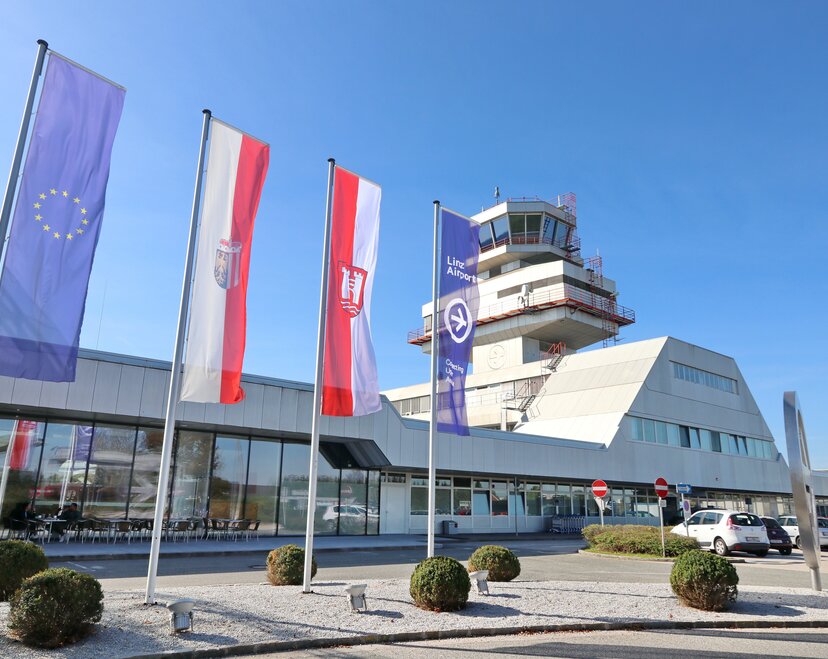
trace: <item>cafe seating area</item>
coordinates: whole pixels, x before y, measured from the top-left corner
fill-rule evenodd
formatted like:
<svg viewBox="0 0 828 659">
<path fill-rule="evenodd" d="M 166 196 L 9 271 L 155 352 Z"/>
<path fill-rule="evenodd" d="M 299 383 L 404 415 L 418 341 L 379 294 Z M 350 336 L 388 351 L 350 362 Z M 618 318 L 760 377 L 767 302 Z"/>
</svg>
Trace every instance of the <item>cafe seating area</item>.
<svg viewBox="0 0 828 659">
<path fill-rule="evenodd" d="M 148 542 L 152 539 L 153 519 L 116 519 L 86 518 L 75 521 L 44 517 L 30 520 L 3 520 L 3 527 L 0 531 L 0 539 L 21 539 L 40 543 L 65 542 L 93 543 L 97 542 L 116 543 Z M 244 519 L 203 518 L 194 517 L 190 518 L 164 520 L 161 539 L 171 542 L 184 542 L 214 540 L 248 541 L 259 538 L 260 520 Z"/>
</svg>

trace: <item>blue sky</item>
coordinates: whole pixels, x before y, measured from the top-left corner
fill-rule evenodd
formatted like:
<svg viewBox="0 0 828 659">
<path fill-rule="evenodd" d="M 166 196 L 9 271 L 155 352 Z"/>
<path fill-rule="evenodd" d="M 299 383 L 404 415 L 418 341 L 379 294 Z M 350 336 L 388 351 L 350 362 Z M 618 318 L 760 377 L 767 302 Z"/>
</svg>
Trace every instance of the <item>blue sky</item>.
<svg viewBox="0 0 828 659">
<path fill-rule="evenodd" d="M 828 7 L 825 3 L 715 2 L 450 2 L 146 2 L 6 2 L 0 5 L 0 160 L 9 164 L 35 52 L 35 39 L 46 38 L 53 49 L 127 86 L 126 104 L 114 151 L 104 224 L 92 275 L 81 345 L 117 352 L 167 359 L 171 358 L 203 107 L 271 143 L 271 165 L 258 215 L 250 273 L 246 372 L 310 381 L 313 374 L 327 157 L 383 185 L 382 229 L 373 307 L 375 341 L 383 389 L 428 379 L 428 360 L 405 342 L 406 332 L 421 324 L 419 308 L 430 296 L 432 198 L 469 215 L 490 203 L 495 184 L 505 196 L 576 194 L 584 256 L 601 249 L 605 275 L 617 279 L 621 303 L 637 310 L 637 323 L 622 333 L 625 342 L 670 335 L 735 357 L 783 451 L 782 391 L 799 391 L 814 464 L 828 468 L 828 387 L 825 383 L 828 306 L 825 269 L 828 154 L 828 43 L 824 38 Z"/>
</svg>

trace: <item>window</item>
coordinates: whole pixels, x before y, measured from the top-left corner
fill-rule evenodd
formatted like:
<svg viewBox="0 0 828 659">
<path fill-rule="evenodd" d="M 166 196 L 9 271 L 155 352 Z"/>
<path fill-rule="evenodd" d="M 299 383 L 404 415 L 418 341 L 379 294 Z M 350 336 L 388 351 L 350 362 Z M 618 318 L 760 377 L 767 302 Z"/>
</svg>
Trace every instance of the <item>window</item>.
<svg viewBox="0 0 828 659">
<path fill-rule="evenodd" d="M 339 486 L 339 501 L 345 512 L 340 511 L 338 534 L 343 535 L 365 535 L 368 511 L 367 502 L 367 471 L 359 469 L 342 469 Z"/>
<path fill-rule="evenodd" d="M 493 244 L 493 238 L 492 234 L 491 223 L 487 223 L 480 226 L 479 241 L 481 251 L 485 251 L 492 248 Z"/>
<path fill-rule="evenodd" d="M 279 480 L 281 457 L 281 443 L 275 441 L 254 439 L 250 445 L 250 453 L 249 468 L 246 491 L 245 515 L 247 519 L 259 520 L 261 524 L 260 531 L 271 534 L 276 531 L 276 517 L 278 508 Z"/>
<path fill-rule="evenodd" d="M 542 241 L 546 244 L 553 244 L 554 235 L 555 221 L 547 215 L 543 215 L 543 230 Z"/>
<path fill-rule="evenodd" d="M 509 482 L 509 497 L 512 514 L 523 517 L 525 514 L 524 501 L 525 487 L 525 483 L 519 483 L 516 488 L 514 482 Z"/>
<path fill-rule="evenodd" d="M 542 512 L 540 484 L 532 483 L 526 485 L 525 495 L 526 501 L 526 514 L 529 516 L 540 516 Z"/>
<path fill-rule="evenodd" d="M 648 419 L 644 419 L 643 422 L 644 437 L 645 441 L 650 442 L 656 442 L 655 427 L 655 421 Z"/>
<path fill-rule="evenodd" d="M 555 485 L 553 484 L 543 483 L 541 487 L 542 512 L 544 516 L 552 516 L 556 515 L 555 504 Z"/>
<path fill-rule="evenodd" d="M 506 482 L 499 482 L 493 481 L 491 487 L 491 516 L 503 516 L 508 515 L 508 488 Z"/>
<path fill-rule="evenodd" d="M 662 422 L 658 421 L 655 422 L 656 430 L 656 439 L 659 444 L 668 444 L 667 425 Z"/>
<path fill-rule="evenodd" d="M 713 450 L 712 433 L 708 430 L 700 429 L 699 431 L 701 446 L 702 450 L 711 451 Z"/>
<path fill-rule="evenodd" d="M 509 224 L 512 240 L 517 243 L 520 243 L 524 241 L 526 229 L 526 216 L 523 214 L 509 214 Z"/>
<path fill-rule="evenodd" d="M 744 513 L 734 514 L 730 515 L 730 521 L 734 524 L 740 526 L 747 526 L 760 527 L 764 525 L 761 519 L 756 515 Z"/>
<path fill-rule="evenodd" d="M 698 429 L 694 428 L 689 428 L 691 448 L 700 449 L 701 447 Z"/>
<path fill-rule="evenodd" d="M 28 420 L 0 419 L 0 464 L 5 464 L 9 444 L 13 441 L 12 452 L 9 458 L 10 471 L 9 472 L 1 519 L 5 519 L 16 506 L 32 501 L 35 493 L 35 484 L 43 443 L 45 424 Z"/>
<path fill-rule="evenodd" d="M 495 246 L 500 246 L 509 242 L 509 225 L 507 217 L 501 217 L 491 222 L 495 240 Z"/>
<path fill-rule="evenodd" d="M 472 515 L 472 498 L 469 479 L 458 479 L 455 479 L 455 487 L 453 491 L 453 515 Z M 457 487 L 462 484 L 464 487 Z"/>
<path fill-rule="evenodd" d="M 530 243 L 535 243 L 539 242 L 541 221 L 542 215 L 538 214 L 528 214 L 526 217 L 526 240 Z"/>
<path fill-rule="evenodd" d="M 689 429 L 687 426 L 679 426 L 680 434 L 680 442 L 682 447 L 686 448 L 690 448 L 691 446 L 690 442 Z"/>
<path fill-rule="evenodd" d="M 128 516 L 131 518 L 148 519 L 153 517 L 157 491 L 157 487 L 160 469 L 164 430 L 159 428 L 145 428 L 138 428 L 130 488 Z M 173 483 L 171 478 L 168 482 Z"/>
<path fill-rule="evenodd" d="M 671 446 L 677 447 L 681 445 L 680 433 L 680 429 L 678 425 L 674 424 L 666 424 L 668 444 Z"/>
<path fill-rule="evenodd" d="M 702 385 L 732 394 L 737 394 L 737 384 L 734 379 L 723 376 L 682 364 L 671 362 L 673 366 L 673 374 L 675 378 Z"/>
<path fill-rule="evenodd" d="M 127 505 L 136 437 L 136 427 L 118 427 L 96 426 L 92 434 L 91 452 L 89 447 L 81 448 L 91 428 L 87 426 L 75 426 L 69 461 L 75 463 L 73 470 L 77 468 L 77 460 L 79 448 L 89 460 L 85 486 L 83 512 L 86 516 L 115 519 L 124 519 L 127 515 Z"/>
<path fill-rule="evenodd" d="M 247 475 L 249 440 L 245 438 L 217 437 L 212 461 L 213 467 L 210 491 L 210 498 L 209 513 L 210 517 L 228 519 L 241 519 L 245 517 L 244 508 L 244 492 Z M 196 516 L 196 512 L 192 512 L 190 516 Z"/>
</svg>

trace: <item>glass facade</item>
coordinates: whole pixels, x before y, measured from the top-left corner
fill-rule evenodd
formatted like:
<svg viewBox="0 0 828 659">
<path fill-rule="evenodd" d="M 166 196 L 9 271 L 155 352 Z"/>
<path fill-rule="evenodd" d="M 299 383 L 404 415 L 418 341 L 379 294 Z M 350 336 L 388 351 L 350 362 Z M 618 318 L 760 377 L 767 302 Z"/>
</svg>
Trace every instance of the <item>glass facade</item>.
<svg viewBox="0 0 828 659">
<path fill-rule="evenodd" d="M 154 514 L 164 432 L 160 428 L 0 418 L 0 465 L 5 462 L 10 440 L 14 439 L 9 461 L 10 472 L 2 514 L 4 520 L 14 506 L 32 502 L 37 514 L 55 514 L 64 503 L 78 503 L 83 517 L 113 519 L 148 519 Z M 167 515 L 171 519 L 210 518 L 259 520 L 261 534 L 305 535 L 310 445 L 256 437 L 232 436 L 182 429 L 176 433 L 170 472 L 170 492 L 166 507 Z M 379 534 L 380 472 L 349 467 L 339 469 L 320 453 L 316 524 L 317 534 Z M 341 445 L 332 454 L 343 456 Z M 444 491 L 450 501 L 451 487 Z"/>
</svg>

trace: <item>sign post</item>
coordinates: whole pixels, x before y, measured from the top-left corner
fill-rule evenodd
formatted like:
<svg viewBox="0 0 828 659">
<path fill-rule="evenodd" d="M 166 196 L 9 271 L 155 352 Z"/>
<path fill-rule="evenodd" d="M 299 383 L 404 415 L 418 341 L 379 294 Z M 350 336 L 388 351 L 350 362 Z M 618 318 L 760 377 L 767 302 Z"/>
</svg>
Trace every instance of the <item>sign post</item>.
<svg viewBox="0 0 828 659">
<path fill-rule="evenodd" d="M 662 552 L 663 557 L 667 557 L 666 556 L 664 529 L 663 509 L 666 505 L 666 497 L 668 493 L 668 486 L 667 482 L 662 476 L 656 479 L 654 484 L 656 493 L 659 498 L 659 516 L 661 532 Z"/>
<path fill-rule="evenodd" d="M 604 527 L 604 515 L 605 501 L 604 497 L 606 496 L 608 490 L 607 485 L 604 481 L 599 479 L 592 483 L 592 491 L 595 502 L 599 510 L 600 520 L 601 526 Z"/>
<path fill-rule="evenodd" d="M 681 496 L 681 504 L 683 523 L 686 535 L 689 537 L 689 531 L 687 521 L 689 516 L 690 508 L 689 501 L 685 500 L 685 495 L 691 493 L 691 485 L 684 483 L 678 483 L 676 486 L 676 490 Z"/>
</svg>

